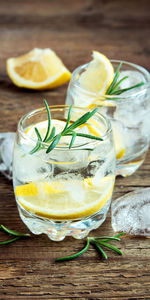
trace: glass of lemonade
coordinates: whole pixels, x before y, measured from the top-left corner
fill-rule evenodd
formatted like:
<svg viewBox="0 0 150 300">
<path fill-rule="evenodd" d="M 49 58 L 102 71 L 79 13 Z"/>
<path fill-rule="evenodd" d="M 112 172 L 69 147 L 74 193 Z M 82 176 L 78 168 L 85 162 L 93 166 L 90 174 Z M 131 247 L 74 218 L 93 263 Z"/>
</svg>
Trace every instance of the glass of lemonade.
<svg viewBox="0 0 150 300">
<path fill-rule="evenodd" d="M 51 152 L 46 153 L 49 144 L 41 142 L 41 146 L 37 151 L 33 153 L 33 149 L 37 143 L 37 138 L 34 127 L 38 128 L 42 138 L 45 134 L 47 126 L 47 112 L 45 108 L 41 108 L 30 112 L 22 117 L 18 125 L 14 149 L 13 168 L 13 179 L 14 191 L 19 212 L 21 219 L 34 234 L 39 234 L 46 233 L 51 240 L 59 241 L 63 239 L 68 235 L 78 239 L 84 238 L 90 231 L 99 227 L 104 221 L 110 205 L 114 185 L 116 169 L 115 168 L 116 163 L 112 131 L 110 121 L 98 112 L 97 112 L 83 125 L 77 128 L 76 132 L 100 136 L 103 140 L 95 140 L 84 137 L 77 136 L 71 149 L 69 147 L 71 136 L 62 136 L 57 146 Z M 55 126 L 57 134 L 62 131 L 65 126 L 68 114 L 69 106 L 54 106 L 50 107 L 51 115 L 51 125 Z M 73 107 L 71 117 L 70 124 L 89 111 L 85 108 Z"/>
<path fill-rule="evenodd" d="M 149 146 L 149 142 L 150 136 L 149 132 L 150 124 L 150 76 L 148 71 L 142 67 L 135 64 L 123 61 L 121 68 L 119 80 L 125 76 L 129 77 L 120 84 L 120 89 L 126 89 L 143 81 L 143 86 L 129 90 L 119 95 L 102 95 L 92 91 L 90 89 L 95 79 L 93 69 L 90 75 L 91 76 L 89 84 L 85 88 L 83 84 L 83 79 L 90 64 L 89 63 L 79 67 L 74 71 L 68 88 L 66 103 L 68 105 L 72 104 L 78 106 L 86 108 L 91 108 L 95 106 L 99 107 L 99 111 L 110 119 L 113 131 L 116 154 L 117 162 L 117 175 L 128 176 L 135 172 L 138 167 L 142 164 Z M 115 73 L 120 63 L 120 60 L 110 60 Z M 96 78 L 95 85 L 99 79 Z"/>
</svg>

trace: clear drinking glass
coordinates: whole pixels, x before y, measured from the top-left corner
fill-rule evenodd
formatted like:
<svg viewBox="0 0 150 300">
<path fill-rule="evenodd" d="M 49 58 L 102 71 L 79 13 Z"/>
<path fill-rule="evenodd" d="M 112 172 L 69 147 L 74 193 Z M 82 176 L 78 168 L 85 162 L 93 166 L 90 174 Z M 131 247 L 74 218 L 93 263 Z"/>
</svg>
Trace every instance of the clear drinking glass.
<svg viewBox="0 0 150 300">
<path fill-rule="evenodd" d="M 34 110 L 23 116 L 18 125 L 14 149 L 13 168 L 13 177 L 14 191 L 19 212 L 21 219 L 34 234 L 47 234 L 50 239 L 58 241 L 62 240 L 67 235 L 80 239 L 86 236 L 90 231 L 99 227 L 104 221 L 110 205 L 114 185 L 116 169 L 115 168 L 116 163 L 112 131 L 110 121 L 98 112 L 89 120 L 87 125 L 83 126 L 78 130 L 87 133 L 89 129 L 96 134 L 96 131 L 102 137 L 103 141 L 77 137 L 71 149 L 68 148 L 71 137 L 63 137 L 55 148 L 46 155 L 47 144 L 43 143 L 41 148 L 33 154 L 30 153 L 37 143 L 37 139 L 31 135 L 32 129 L 47 120 L 47 112 L 45 108 L 42 109 Z M 52 122 L 56 125 L 66 121 L 69 107 L 67 106 L 50 106 Z M 89 110 L 82 108 L 73 107 L 72 111 L 71 122 L 75 121 Z"/>
<path fill-rule="evenodd" d="M 125 88 L 136 84 L 140 82 L 144 82 L 143 86 L 134 89 L 117 96 L 96 94 L 82 88 L 80 84 L 80 76 L 86 71 L 88 64 L 78 67 L 73 73 L 68 89 L 66 101 L 67 106 L 71 104 L 82 107 L 91 108 L 95 106 L 99 106 L 99 111 L 110 119 L 113 130 L 117 162 L 117 175 L 128 176 L 135 172 L 138 167 L 142 164 L 149 146 L 150 134 L 150 82 L 150 76 L 147 70 L 140 66 L 124 61 L 122 65 L 120 79 L 126 75 L 130 77 L 122 82 L 121 88 Z M 111 61 L 115 72 L 121 61 L 115 60 Z"/>
</svg>

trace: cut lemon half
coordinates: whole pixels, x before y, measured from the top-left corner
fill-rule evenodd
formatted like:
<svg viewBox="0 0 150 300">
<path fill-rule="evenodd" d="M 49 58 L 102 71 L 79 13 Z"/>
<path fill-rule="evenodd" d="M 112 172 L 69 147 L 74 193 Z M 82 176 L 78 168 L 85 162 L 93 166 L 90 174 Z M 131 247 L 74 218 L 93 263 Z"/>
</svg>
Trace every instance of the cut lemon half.
<svg viewBox="0 0 150 300">
<path fill-rule="evenodd" d="M 112 65 L 110 61 L 106 56 L 99 52 L 95 51 L 93 51 L 93 59 L 89 64 L 85 72 L 82 73 L 79 80 L 80 84 L 80 86 L 88 91 L 99 94 L 105 94 L 108 88 L 113 80 L 114 74 L 114 70 Z"/>
<path fill-rule="evenodd" d="M 10 78 L 16 86 L 23 87 L 33 89 L 48 89 L 55 88 L 69 81 L 71 76 L 71 74 L 60 59 L 55 53 L 55 52 L 50 49 L 40 49 L 36 48 L 24 55 L 16 58 L 11 58 L 7 60 L 7 71 Z"/>
<path fill-rule="evenodd" d="M 77 180 L 69 181 L 62 180 L 60 181 L 50 183 L 46 182 L 36 184 L 32 183 L 15 187 L 15 193 L 17 200 L 22 207 L 28 211 L 36 214 L 43 217 L 61 220 L 72 219 L 77 219 L 91 215 L 95 213 L 105 206 L 107 202 L 111 199 L 114 183 L 114 176 L 107 176 L 100 181 L 100 185 L 96 187 L 93 185 L 93 181 L 89 178 L 82 181 Z M 79 190 L 78 197 L 75 196 L 75 193 Z M 82 193 L 82 199 L 80 198 Z"/>
</svg>

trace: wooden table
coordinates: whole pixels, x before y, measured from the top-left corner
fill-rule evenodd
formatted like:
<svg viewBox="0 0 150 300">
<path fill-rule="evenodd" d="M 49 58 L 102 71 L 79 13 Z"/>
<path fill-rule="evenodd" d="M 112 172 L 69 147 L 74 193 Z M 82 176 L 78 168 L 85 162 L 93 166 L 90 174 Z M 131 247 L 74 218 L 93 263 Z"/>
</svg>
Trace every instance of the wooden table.
<svg viewBox="0 0 150 300">
<path fill-rule="evenodd" d="M 22 115 L 32 109 L 41 107 L 43 98 L 46 98 L 49 104 L 62 104 L 65 100 L 67 85 L 51 91 L 39 92 L 17 88 L 11 82 L 6 73 L 6 59 L 10 57 L 20 55 L 36 47 L 43 48 L 50 47 L 60 56 L 66 65 L 71 70 L 91 59 L 91 51 L 95 49 L 105 54 L 110 58 L 124 59 L 141 65 L 150 70 L 149 56 L 150 52 L 149 28 L 150 22 L 149 16 L 150 6 L 149 0 L 121 0 L 108 1 L 98 0 L 78 0 L 74 1 L 64 0 L 48 0 L 38 1 L 28 0 L 24 1 L 14 0 L 0 0 L 0 7 L 0 122 L 0 132 L 15 131 L 17 122 Z M 46 299 L 150 299 L 150 244 L 149 239 L 123 239 L 121 247 L 124 253 L 123 258 L 114 253 L 110 253 L 107 261 L 102 260 L 92 247 L 91 249 L 81 257 L 73 261 L 59 264 L 53 262 L 56 257 L 67 255 L 82 248 L 84 243 L 82 240 L 75 240 L 69 237 L 60 243 L 51 241 L 43 234 L 42 236 L 34 236 L 27 240 L 20 240 L 7 246 L 0 246 L 0 299 Z M 0 180 L 0 223 L 14 229 L 26 232 L 26 228 L 19 217 L 11 183 L 1 175 Z M 128 192 L 135 190 L 139 187 L 145 187 L 150 185 L 150 151 L 144 163 L 135 174 L 127 178 L 117 178 L 113 199 Z M 92 234 L 99 236 L 104 235 L 113 235 L 109 213 L 106 222 Z M 1 232 L 1 239 L 4 238 Z"/>
</svg>

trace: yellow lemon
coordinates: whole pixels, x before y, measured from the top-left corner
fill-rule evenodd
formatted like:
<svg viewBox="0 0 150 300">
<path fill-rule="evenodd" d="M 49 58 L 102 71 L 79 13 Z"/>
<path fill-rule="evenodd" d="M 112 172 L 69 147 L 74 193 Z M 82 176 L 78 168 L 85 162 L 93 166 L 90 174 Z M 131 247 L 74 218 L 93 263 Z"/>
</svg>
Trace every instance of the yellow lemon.
<svg viewBox="0 0 150 300">
<path fill-rule="evenodd" d="M 37 128 L 40 133 L 41 136 L 44 140 L 45 135 L 47 131 L 48 121 L 46 120 L 47 121 L 42 121 L 31 126 L 27 128 L 25 132 L 30 138 L 35 139 L 37 138 L 37 136 L 35 132 L 35 127 Z M 66 122 L 60 120 L 52 119 L 51 122 L 51 130 L 54 125 L 55 127 L 55 133 L 56 135 L 61 132 L 64 128 L 66 124 Z"/>
<path fill-rule="evenodd" d="M 80 84 L 80 86 L 88 91 L 98 94 L 105 94 L 113 79 L 114 75 L 114 70 L 112 65 L 110 61 L 106 56 L 99 52 L 95 51 L 93 51 L 93 59 L 89 64 L 86 71 L 82 73 L 79 80 Z"/>
<path fill-rule="evenodd" d="M 70 80 L 71 74 L 60 59 L 55 53 L 55 52 L 48 48 L 46 49 L 40 49 L 36 48 L 24 55 L 14 58 L 9 58 L 7 61 L 7 71 L 10 78 L 16 86 L 32 89 L 48 89 L 55 88 L 65 83 Z"/>
<path fill-rule="evenodd" d="M 115 150 L 116 154 L 116 158 L 119 159 L 123 158 L 124 155 L 126 150 L 123 138 L 123 134 L 122 136 L 120 129 L 119 131 L 119 125 L 117 125 L 113 123 L 112 122 L 112 126 L 114 141 Z"/>
<path fill-rule="evenodd" d="M 15 193 L 18 203 L 28 211 L 32 212 L 38 215 L 43 217 L 61 220 L 70 219 L 78 219 L 95 213 L 101 209 L 110 199 L 112 194 L 114 183 L 114 176 L 108 176 L 100 180 L 100 184 L 96 187 L 93 183 L 93 179 L 89 178 L 82 181 L 76 180 L 68 181 L 63 180 L 55 182 L 31 183 L 24 185 L 15 187 Z M 74 196 L 75 191 L 80 190 L 82 195 L 84 195 L 82 201 L 80 198 L 80 193 L 78 193 L 78 197 Z"/>
</svg>

